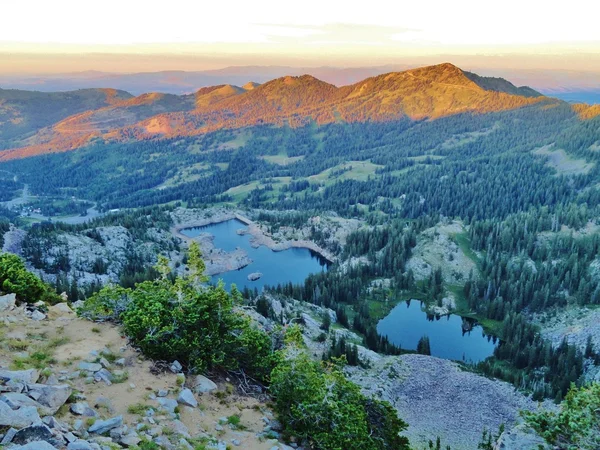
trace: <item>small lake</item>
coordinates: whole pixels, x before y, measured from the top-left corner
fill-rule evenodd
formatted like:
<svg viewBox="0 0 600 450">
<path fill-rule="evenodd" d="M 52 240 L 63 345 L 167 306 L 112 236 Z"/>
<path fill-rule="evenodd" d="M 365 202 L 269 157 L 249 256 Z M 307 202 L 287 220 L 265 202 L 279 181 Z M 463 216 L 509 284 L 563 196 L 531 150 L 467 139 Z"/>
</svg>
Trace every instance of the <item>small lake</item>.
<svg viewBox="0 0 600 450">
<path fill-rule="evenodd" d="M 419 300 L 411 300 L 397 305 L 384 319 L 380 320 L 377 326 L 378 333 L 383 336 L 387 336 L 390 342 L 406 350 L 415 350 L 420 337 L 427 336 L 430 341 L 431 355 L 441 358 L 476 363 L 481 361 L 492 355 L 498 342 L 496 338 L 484 334 L 482 327 L 476 324 L 474 320 L 455 315 L 437 317 L 428 314 L 422 309 L 424 305 Z M 463 322 L 466 329 L 472 328 L 470 331 L 463 331 Z"/>
<path fill-rule="evenodd" d="M 213 245 L 217 248 L 230 252 L 238 248 L 242 248 L 253 262 L 247 266 L 238 270 L 221 273 L 213 276 L 212 281 L 216 283 L 221 278 L 228 288 L 234 282 L 240 291 L 245 287 L 252 289 L 256 288 L 260 291 L 265 285 L 274 286 L 291 282 L 295 284 L 302 284 L 309 274 L 323 271 L 327 269 L 327 261 L 315 252 L 305 248 L 291 248 L 287 250 L 276 252 L 265 246 L 253 248 L 250 243 L 251 235 L 238 235 L 236 231 L 247 226 L 236 218 L 228 221 L 206 226 L 184 229 L 180 231 L 184 235 L 192 238 L 204 233 L 209 233 L 214 236 Z M 247 276 L 255 272 L 262 272 L 262 277 L 255 281 L 249 281 Z"/>
</svg>

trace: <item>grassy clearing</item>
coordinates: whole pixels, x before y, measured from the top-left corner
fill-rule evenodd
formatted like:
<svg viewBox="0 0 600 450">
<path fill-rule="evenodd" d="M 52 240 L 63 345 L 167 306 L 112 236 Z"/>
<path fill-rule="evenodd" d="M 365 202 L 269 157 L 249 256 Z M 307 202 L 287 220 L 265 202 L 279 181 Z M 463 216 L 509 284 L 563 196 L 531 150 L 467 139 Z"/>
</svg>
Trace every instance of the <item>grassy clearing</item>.
<svg viewBox="0 0 600 450">
<path fill-rule="evenodd" d="M 468 257 L 472 261 L 479 267 L 480 261 L 476 253 L 472 249 L 470 240 L 466 231 L 462 233 L 457 233 L 450 235 L 452 239 L 459 247 L 466 257 Z"/>
<path fill-rule="evenodd" d="M 218 149 L 221 150 L 231 150 L 238 149 L 246 145 L 252 134 L 249 130 L 242 130 L 237 132 L 236 131 L 236 135 L 232 140 L 219 144 Z"/>
<path fill-rule="evenodd" d="M 558 175 L 563 175 L 567 176 L 572 175 L 587 174 L 594 167 L 594 163 L 590 163 L 583 159 L 578 159 L 574 158 L 561 149 L 555 149 L 551 146 L 545 146 L 533 151 L 534 154 L 546 156 L 547 160 L 546 165 L 554 169 Z"/>
<path fill-rule="evenodd" d="M 211 168 L 210 164 L 200 163 L 199 163 L 184 167 L 180 170 L 172 177 L 164 181 L 157 189 L 162 189 L 177 186 L 186 183 L 192 182 L 204 177 L 206 177 L 212 174 Z"/>
<path fill-rule="evenodd" d="M 228 189 L 224 194 L 233 196 L 233 202 L 240 202 L 252 191 L 256 189 L 263 189 L 268 184 L 274 187 L 272 191 L 267 192 L 267 196 L 270 198 L 277 198 L 280 192 L 280 188 L 285 184 L 289 184 L 291 181 L 291 177 L 276 177 L 268 180 L 260 181 L 255 181 Z"/>
<path fill-rule="evenodd" d="M 332 184 L 336 181 L 341 180 L 367 181 L 368 178 L 376 176 L 375 171 L 383 166 L 374 164 L 369 161 L 350 161 L 325 170 L 316 175 L 308 176 L 308 182 L 315 183 Z"/>
</svg>

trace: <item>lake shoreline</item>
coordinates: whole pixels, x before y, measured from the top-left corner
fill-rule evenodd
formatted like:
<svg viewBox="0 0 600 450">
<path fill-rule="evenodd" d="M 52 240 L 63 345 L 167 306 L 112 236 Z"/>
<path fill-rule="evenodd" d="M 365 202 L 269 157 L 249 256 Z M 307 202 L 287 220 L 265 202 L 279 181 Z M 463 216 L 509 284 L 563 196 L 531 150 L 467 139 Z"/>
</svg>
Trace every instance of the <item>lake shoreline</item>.
<svg viewBox="0 0 600 450">
<path fill-rule="evenodd" d="M 202 227 L 222 223 L 231 220 L 238 220 L 248 227 L 246 234 L 251 235 L 251 243 L 252 247 L 257 248 L 263 245 L 275 252 L 279 252 L 287 250 L 291 248 L 305 248 L 317 254 L 329 263 L 334 263 L 336 258 L 332 253 L 322 248 L 312 241 L 306 240 L 288 240 L 280 242 L 275 241 L 261 229 L 259 225 L 248 218 L 238 213 L 233 212 L 229 213 L 225 212 L 202 219 L 183 223 L 171 227 L 171 233 L 185 242 L 190 242 L 194 239 L 182 233 L 183 230 Z"/>
</svg>

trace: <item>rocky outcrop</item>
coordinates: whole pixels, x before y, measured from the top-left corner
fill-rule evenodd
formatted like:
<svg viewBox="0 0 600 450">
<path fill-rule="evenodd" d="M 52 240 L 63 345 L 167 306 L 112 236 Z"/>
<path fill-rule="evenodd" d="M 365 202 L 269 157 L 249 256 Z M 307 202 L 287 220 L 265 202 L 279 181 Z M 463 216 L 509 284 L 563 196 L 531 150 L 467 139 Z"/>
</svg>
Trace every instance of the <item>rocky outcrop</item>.
<svg viewBox="0 0 600 450">
<path fill-rule="evenodd" d="M 253 272 L 248 275 L 247 278 L 250 281 L 255 281 L 259 279 L 263 276 L 263 274 L 259 272 Z"/>
<path fill-rule="evenodd" d="M 536 409 L 536 404 L 507 383 L 486 378 L 465 370 L 455 362 L 423 355 L 407 355 L 386 357 L 373 361 L 369 369 L 355 368 L 347 368 L 349 377 L 361 387 L 365 393 L 390 402 L 397 410 L 400 416 L 411 425 L 406 433 L 414 446 L 426 445 L 431 436 L 439 435 L 445 445 L 449 445 L 453 448 L 476 448 L 484 429 L 496 432 L 501 424 L 505 424 L 507 431 L 520 421 L 519 411 L 525 409 Z"/>
</svg>

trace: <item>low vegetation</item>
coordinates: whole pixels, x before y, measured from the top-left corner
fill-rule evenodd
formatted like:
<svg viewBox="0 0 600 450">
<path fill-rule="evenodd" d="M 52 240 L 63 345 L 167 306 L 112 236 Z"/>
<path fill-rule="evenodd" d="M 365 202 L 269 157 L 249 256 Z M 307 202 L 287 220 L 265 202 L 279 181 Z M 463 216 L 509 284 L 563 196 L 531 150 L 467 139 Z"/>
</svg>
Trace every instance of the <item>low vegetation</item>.
<svg viewBox="0 0 600 450">
<path fill-rule="evenodd" d="M 27 270 L 22 259 L 13 254 L 5 253 L 0 253 L 0 292 L 10 293 L 14 293 L 19 301 L 30 303 L 41 301 L 52 304 L 57 302 L 61 299 L 56 293 L 53 288 L 45 283 L 36 276 Z"/>
<path fill-rule="evenodd" d="M 396 416 L 396 412 L 389 404 L 368 398 L 361 394 L 359 387 L 346 379 L 340 369 L 341 360 L 335 365 L 313 360 L 303 347 L 301 334 L 298 328 L 292 327 L 285 332 L 278 330 L 268 333 L 257 326 L 241 311 L 241 295 L 234 287 L 229 294 L 222 285 L 205 286 L 204 267 L 197 243 L 190 246 L 188 261 L 190 272 L 186 277 L 169 277 L 168 261 L 161 257 L 156 270 L 162 275 L 158 280 L 139 283 L 133 290 L 108 286 L 90 298 L 80 313 L 91 318 L 122 321 L 124 332 L 145 355 L 157 360 L 178 360 L 195 372 L 214 371 L 241 371 L 251 378 L 267 385 L 275 399 L 275 409 L 284 425 L 287 436 L 310 441 L 316 449 L 408 449 L 408 440 L 398 434 L 408 426 Z M 138 414 L 144 409 L 144 405 L 133 405 L 130 412 Z M 228 420 L 233 426 L 240 426 L 238 416 L 232 416 Z M 285 336 L 285 345 L 281 346 L 282 332 Z"/>
<path fill-rule="evenodd" d="M 570 450 L 594 450 L 600 448 L 600 383 L 594 383 L 588 386 L 580 388 L 572 387 L 567 395 L 558 412 L 544 410 L 539 412 L 523 412 L 524 417 L 529 425 L 533 428 L 551 445 L 561 449 Z"/>
</svg>

